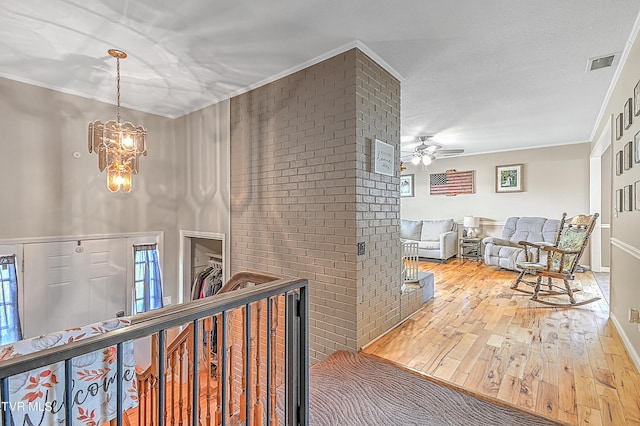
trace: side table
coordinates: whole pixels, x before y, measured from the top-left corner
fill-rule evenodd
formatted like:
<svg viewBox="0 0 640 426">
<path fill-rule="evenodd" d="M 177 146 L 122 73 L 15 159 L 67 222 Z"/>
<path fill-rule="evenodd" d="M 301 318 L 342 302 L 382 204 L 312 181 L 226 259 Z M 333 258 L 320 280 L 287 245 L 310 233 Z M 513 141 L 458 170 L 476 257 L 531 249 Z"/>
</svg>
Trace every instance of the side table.
<svg viewBox="0 0 640 426">
<path fill-rule="evenodd" d="M 481 245 L 481 238 L 472 238 L 464 237 L 459 239 L 459 256 L 460 260 L 466 258 L 473 259 L 479 262 L 482 260 Z"/>
</svg>

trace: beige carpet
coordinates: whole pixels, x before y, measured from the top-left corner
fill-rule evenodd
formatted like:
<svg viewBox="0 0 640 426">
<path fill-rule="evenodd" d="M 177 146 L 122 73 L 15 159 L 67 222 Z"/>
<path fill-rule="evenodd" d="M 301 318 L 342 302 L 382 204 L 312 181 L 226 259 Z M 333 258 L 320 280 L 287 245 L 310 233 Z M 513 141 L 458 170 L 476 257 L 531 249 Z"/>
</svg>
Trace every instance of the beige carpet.
<svg viewBox="0 0 640 426">
<path fill-rule="evenodd" d="M 335 353 L 322 362 L 316 364 L 310 370 L 310 405 L 309 422 L 310 426 L 389 425 L 435 425 L 439 426 L 450 425 L 519 425 L 554 425 L 555 423 L 533 415 L 492 403 L 442 385 L 418 375 L 387 363 L 375 360 L 364 355 L 341 351 Z"/>
</svg>

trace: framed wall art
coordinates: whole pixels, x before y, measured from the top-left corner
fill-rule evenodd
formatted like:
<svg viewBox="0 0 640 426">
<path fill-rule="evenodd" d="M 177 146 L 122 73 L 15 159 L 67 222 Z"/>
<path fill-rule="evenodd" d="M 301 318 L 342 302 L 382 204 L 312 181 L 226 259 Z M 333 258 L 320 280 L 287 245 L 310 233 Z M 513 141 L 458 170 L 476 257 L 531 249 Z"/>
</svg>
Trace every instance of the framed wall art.
<svg viewBox="0 0 640 426">
<path fill-rule="evenodd" d="M 615 130 L 616 140 L 617 140 L 621 139 L 623 132 L 623 117 L 622 113 L 619 113 L 616 118 L 615 125 Z"/>
<path fill-rule="evenodd" d="M 633 190 L 632 185 L 626 185 L 624 188 L 624 211 L 632 211 L 633 209 Z"/>
<path fill-rule="evenodd" d="M 400 176 L 400 197 L 414 197 L 415 193 L 414 192 L 414 174 L 410 174 L 408 175 L 404 175 Z"/>
<path fill-rule="evenodd" d="M 521 192 L 524 190 L 523 183 L 523 164 L 515 164 L 511 165 L 506 165 L 496 166 L 496 192 Z"/>
<path fill-rule="evenodd" d="M 628 170 L 632 168 L 634 159 L 633 156 L 633 142 L 629 141 L 626 145 L 625 143 L 623 158 L 623 160 L 624 170 Z"/>
<path fill-rule="evenodd" d="M 635 134 L 634 139 L 634 160 L 635 164 L 640 163 L 640 131 Z"/>
<path fill-rule="evenodd" d="M 372 141 L 373 161 L 373 169 L 375 173 L 377 173 L 389 176 L 395 176 L 394 146 L 380 140 L 376 139 Z"/>
<path fill-rule="evenodd" d="M 640 80 L 639 80 L 634 89 L 634 115 L 636 116 L 640 115 Z"/>
<path fill-rule="evenodd" d="M 614 207 L 615 211 L 619 213 L 623 211 L 623 193 L 622 195 L 623 190 L 621 189 L 617 189 L 615 195 L 615 203 Z"/>
<path fill-rule="evenodd" d="M 461 194 L 472 194 L 474 191 L 474 171 L 458 171 L 451 169 L 453 170 L 448 170 L 444 173 L 438 173 L 430 174 L 430 195 L 438 195 L 455 196 Z"/>
<path fill-rule="evenodd" d="M 632 98 L 628 98 L 624 106 L 624 111 L 623 109 L 624 117 L 623 115 L 624 124 L 624 128 L 625 130 L 629 128 L 631 126 L 633 119 L 632 120 L 633 114 L 632 110 L 633 106 L 633 102 Z"/>
<path fill-rule="evenodd" d="M 634 198 L 635 210 L 640 210 L 640 180 L 639 180 L 634 183 Z"/>
<path fill-rule="evenodd" d="M 616 175 L 620 176 L 623 172 L 623 152 L 621 151 L 617 151 L 615 159 Z"/>
</svg>

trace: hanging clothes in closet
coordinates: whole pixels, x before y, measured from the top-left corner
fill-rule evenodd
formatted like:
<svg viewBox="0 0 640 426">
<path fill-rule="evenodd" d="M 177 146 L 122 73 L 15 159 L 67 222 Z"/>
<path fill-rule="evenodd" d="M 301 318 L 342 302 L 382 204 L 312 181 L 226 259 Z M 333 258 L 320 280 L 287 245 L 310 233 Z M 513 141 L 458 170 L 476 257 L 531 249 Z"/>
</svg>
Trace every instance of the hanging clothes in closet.
<svg viewBox="0 0 640 426">
<path fill-rule="evenodd" d="M 191 299 L 195 300 L 214 295 L 221 289 L 223 282 L 223 271 L 221 263 L 213 260 L 209 262 L 209 266 L 201 272 L 197 274 L 192 285 Z"/>
<path fill-rule="evenodd" d="M 195 277 L 192 287 L 191 296 L 192 300 L 201 299 L 212 296 L 218 293 L 222 287 L 223 283 L 223 274 L 222 263 L 210 259 L 208 268 L 206 268 Z M 217 372 L 217 319 L 214 315 L 213 319 L 213 328 L 208 339 L 204 328 L 204 323 L 201 325 L 203 338 L 203 350 L 208 350 L 211 352 L 213 361 L 210 367 L 210 374 L 216 378 Z"/>
</svg>

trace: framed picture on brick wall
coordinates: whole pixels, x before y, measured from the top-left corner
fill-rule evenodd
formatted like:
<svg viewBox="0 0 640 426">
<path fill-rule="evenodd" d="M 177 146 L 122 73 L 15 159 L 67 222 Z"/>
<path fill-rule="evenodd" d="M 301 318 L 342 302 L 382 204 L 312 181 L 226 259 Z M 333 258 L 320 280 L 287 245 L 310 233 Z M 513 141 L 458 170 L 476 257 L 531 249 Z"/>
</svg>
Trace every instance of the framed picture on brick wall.
<svg viewBox="0 0 640 426">
<path fill-rule="evenodd" d="M 372 142 L 373 172 L 389 176 L 394 176 L 395 172 L 395 160 L 394 162 L 395 153 L 394 146 L 380 140 L 376 139 Z"/>
</svg>

